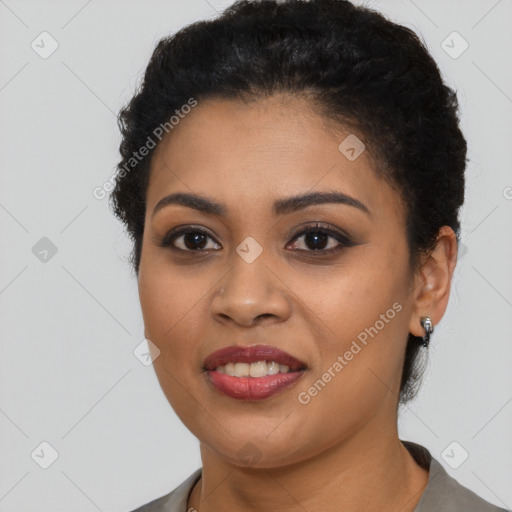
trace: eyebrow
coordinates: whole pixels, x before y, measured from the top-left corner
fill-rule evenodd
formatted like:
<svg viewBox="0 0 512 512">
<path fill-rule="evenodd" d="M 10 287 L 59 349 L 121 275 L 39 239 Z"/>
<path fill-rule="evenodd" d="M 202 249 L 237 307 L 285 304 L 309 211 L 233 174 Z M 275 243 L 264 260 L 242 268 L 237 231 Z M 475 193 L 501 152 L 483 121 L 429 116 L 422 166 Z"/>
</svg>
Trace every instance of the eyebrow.
<svg viewBox="0 0 512 512">
<path fill-rule="evenodd" d="M 273 205 L 273 213 L 276 215 L 283 215 L 292 213 L 310 206 L 321 204 L 332 203 L 342 204 L 354 207 L 370 215 L 370 211 L 367 206 L 357 199 L 338 191 L 327 191 L 325 192 L 319 192 L 307 193 L 276 200 Z M 227 214 L 227 209 L 225 205 L 205 196 L 188 193 L 173 193 L 162 198 L 156 205 L 153 211 L 152 216 L 166 206 L 174 204 L 180 205 L 203 212 L 203 213 L 225 217 Z"/>
</svg>

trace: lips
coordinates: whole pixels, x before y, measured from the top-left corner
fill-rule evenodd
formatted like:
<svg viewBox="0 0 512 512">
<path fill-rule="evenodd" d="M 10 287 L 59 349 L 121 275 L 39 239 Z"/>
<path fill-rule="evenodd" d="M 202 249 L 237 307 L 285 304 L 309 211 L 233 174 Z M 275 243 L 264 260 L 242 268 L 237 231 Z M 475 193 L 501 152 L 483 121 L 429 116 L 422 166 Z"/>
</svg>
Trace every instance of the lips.
<svg viewBox="0 0 512 512">
<path fill-rule="evenodd" d="M 229 397 L 240 400 L 262 400 L 290 387 L 303 377 L 307 368 L 305 364 L 288 353 L 274 347 L 265 345 L 255 345 L 248 347 L 230 346 L 212 353 L 205 360 L 203 366 L 207 380 L 216 390 Z M 226 370 L 234 365 L 243 367 L 261 362 L 273 363 L 273 367 L 279 365 L 280 373 L 255 377 L 249 376 L 236 376 L 227 374 Z"/>
<path fill-rule="evenodd" d="M 214 352 L 207 357 L 203 364 L 204 369 L 209 370 L 214 370 L 219 366 L 237 362 L 246 363 L 255 363 L 261 361 L 275 362 L 281 365 L 285 365 L 289 367 L 290 371 L 297 371 L 306 368 L 306 364 L 287 353 L 275 347 L 266 345 L 254 345 L 247 347 L 233 346 L 224 348 Z"/>
</svg>

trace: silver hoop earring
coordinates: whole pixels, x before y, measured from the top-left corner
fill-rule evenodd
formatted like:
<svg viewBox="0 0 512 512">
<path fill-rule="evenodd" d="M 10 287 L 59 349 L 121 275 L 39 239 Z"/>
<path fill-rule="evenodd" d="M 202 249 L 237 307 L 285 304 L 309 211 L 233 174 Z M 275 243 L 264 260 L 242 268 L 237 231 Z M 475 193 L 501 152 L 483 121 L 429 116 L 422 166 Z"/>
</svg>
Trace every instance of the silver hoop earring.
<svg viewBox="0 0 512 512">
<path fill-rule="evenodd" d="M 428 347 L 430 339 L 430 335 L 434 332 L 434 327 L 431 318 L 428 316 L 423 316 L 420 318 L 420 322 L 425 331 L 425 335 L 422 338 L 422 344 L 424 347 Z"/>
</svg>

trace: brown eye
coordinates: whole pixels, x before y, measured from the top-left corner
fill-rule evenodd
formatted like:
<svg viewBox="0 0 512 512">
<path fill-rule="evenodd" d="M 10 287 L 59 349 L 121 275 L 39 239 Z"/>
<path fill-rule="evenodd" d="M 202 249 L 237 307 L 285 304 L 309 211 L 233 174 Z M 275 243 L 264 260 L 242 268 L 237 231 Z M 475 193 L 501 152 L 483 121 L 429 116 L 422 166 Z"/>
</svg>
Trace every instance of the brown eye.
<svg viewBox="0 0 512 512">
<path fill-rule="evenodd" d="M 303 244 L 307 249 L 312 250 L 329 250 L 333 247 L 337 247 L 337 242 L 333 237 L 322 231 L 311 230 L 300 237 L 304 239 Z M 295 243 L 295 246 L 297 249 L 299 244 Z M 329 238 L 331 240 L 329 243 Z"/>
<path fill-rule="evenodd" d="M 220 245 L 216 243 L 206 231 L 196 228 L 187 228 L 176 232 L 172 232 L 166 235 L 159 245 L 161 246 L 183 251 L 198 252 L 204 250 L 219 249 Z M 209 244 L 209 240 L 214 242 Z"/>
<path fill-rule="evenodd" d="M 329 228 L 322 227 L 320 224 L 316 224 L 303 230 L 294 236 L 293 241 L 303 239 L 303 242 L 292 242 L 292 248 L 305 252 L 318 253 L 318 255 L 334 253 L 346 247 L 356 245 L 347 236 L 340 232 L 335 231 Z"/>
</svg>

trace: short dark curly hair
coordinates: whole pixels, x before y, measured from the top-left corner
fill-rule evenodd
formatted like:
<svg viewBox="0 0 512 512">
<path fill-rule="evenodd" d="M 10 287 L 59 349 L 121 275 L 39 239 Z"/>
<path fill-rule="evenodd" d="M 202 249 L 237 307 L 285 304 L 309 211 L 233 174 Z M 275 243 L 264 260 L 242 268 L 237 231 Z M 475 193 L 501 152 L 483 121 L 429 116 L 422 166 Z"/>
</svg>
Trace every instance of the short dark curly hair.
<svg viewBox="0 0 512 512">
<path fill-rule="evenodd" d="M 381 174 L 399 191 L 406 209 L 406 233 L 411 255 L 411 269 L 419 261 L 418 256 L 435 247 L 440 227 L 449 225 L 460 239 L 459 209 L 464 201 L 464 178 L 467 145 L 459 126 L 457 93 L 444 83 L 439 69 L 423 43 L 412 30 L 388 20 L 381 14 L 366 7 L 354 5 L 347 0 L 239 0 L 214 19 L 191 23 L 173 35 L 160 40 L 153 53 L 138 91 L 119 114 L 121 160 L 110 200 L 114 213 L 125 225 L 134 244 L 130 261 L 138 277 L 143 235 L 147 191 L 153 147 L 147 157 L 134 162 L 133 153 L 147 145 L 148 137 L 193 97 L 197 101 L 212 98 L 252 101 L 281 92 L 306 96 L 320 114 L 362 134 L 377 173 Z M 400 388 L 400 402 L 404 403 L 416 395 L 423 371 L 419 350 L 421 339 L 409 333 Z"/>
</svg>

